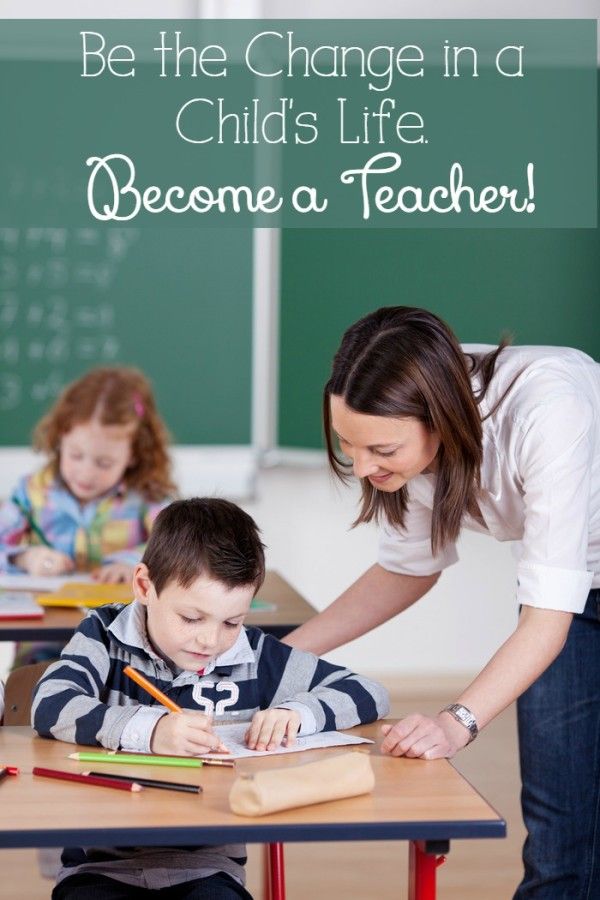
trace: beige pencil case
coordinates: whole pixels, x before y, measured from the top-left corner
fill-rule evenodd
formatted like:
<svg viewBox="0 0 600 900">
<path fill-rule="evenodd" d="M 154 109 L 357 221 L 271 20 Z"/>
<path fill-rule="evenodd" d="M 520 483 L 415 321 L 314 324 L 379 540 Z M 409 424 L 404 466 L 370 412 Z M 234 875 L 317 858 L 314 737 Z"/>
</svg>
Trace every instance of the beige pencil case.
<svg viewBox="0 0 600 900">
<path fill-rule="evenodd" d="M 262 771 L 251 774 L 238 776 L 232 786 L 229 796 L 230 807 L 235 814 L 246 816 L 258 816 L 286 809 L 370 793 L 374 789 L 375 780 L 369 756 L 361 752 L 349 752 L 318 761 L 296 766 Z"/>
</svg>

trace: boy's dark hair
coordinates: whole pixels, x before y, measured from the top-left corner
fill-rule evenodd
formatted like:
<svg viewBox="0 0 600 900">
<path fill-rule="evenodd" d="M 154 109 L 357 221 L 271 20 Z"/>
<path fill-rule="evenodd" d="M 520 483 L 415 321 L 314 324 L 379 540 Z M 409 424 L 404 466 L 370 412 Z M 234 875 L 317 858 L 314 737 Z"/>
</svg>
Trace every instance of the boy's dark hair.
<svg viewBox="0 0 600 900">
<path fill-rule="evenodd" d="M 170 580 L 188 588 L 202 574 L 224 583 L 229 589 L 253 584 L 256 592 L 261 586 L 265 576 L 264 546 L 260 540 L 258 527 L 252 518 L 238 506 L 226 500 L 211 498 L 194 498 L 174 502 L 160 512 L 154 524 L 142 561 L 148 568 L 149 575 L 158 595 Z"/>
</svg>

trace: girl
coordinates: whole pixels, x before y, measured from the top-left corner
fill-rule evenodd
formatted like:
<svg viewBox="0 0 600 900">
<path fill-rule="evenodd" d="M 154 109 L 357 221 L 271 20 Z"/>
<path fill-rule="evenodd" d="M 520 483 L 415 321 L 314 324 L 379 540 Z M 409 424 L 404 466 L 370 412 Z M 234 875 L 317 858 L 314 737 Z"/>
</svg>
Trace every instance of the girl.
<svg viewBox="0 0 600 900">
<path fill-rule="evenodd" d="M 600 366 L 580 351 L 551 347 L 501 347 L 470 353 L 462 349 L 446 324 L 425 309 L 383 308 L 359 321 L 345 333 L 324 392 L 324 421 L 330 465 L 343 478 L 352 470 L 361 479 L 363 498 L 358 523 L 378 519 L 381 526 L 379 560 L 327 609 L 285 639 L 288 644 L 320 654 L 353 639 L 409 607 L 431 589 L 443 569 L 457 561 L 455 543 L 462 526 L 520 544 L 517 595 L 521 610 L 518 627 L 472 683 L 435 717 L 412 714 L 386 731 L 382 749 L 393 755 L 425 758 L 450 757 L 475 738 L 479 730 L 518 697 L 523 814 L 529 832 L 524 851 L 525 874 L 515 898 L 600 898 L 600 664 Z M 345 459 L 339 458 L 333 440 L 337 439 Z"/>
<path fill-rule="evenodd" d="M 50 460 L 43 468 L 20 480 L 8 501 L 0 507 L 0 570 L 54 576 L 90 569 L 97 579 L 104 582 L 130 581 L 155 517 L 174 492 L 167 449 L 168 433 L 157 411 L 149 382 L 139 371 L 124 366 L 93 369 L 67 387 L 35 430 L 34 447 L 47 455 Z"/>
</svg>

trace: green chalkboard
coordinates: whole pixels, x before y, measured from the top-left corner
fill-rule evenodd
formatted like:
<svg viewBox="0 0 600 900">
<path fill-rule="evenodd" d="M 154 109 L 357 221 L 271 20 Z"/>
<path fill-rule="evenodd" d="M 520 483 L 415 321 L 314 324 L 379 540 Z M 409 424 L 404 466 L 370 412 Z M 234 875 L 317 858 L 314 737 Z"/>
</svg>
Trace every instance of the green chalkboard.
<svg viewBox="0 0 600 900">
<path fill-rule="evenodd" d="M 252 231 L 245 229 L 192 230 L 188 229 L 148 230 L 100 226 L 83 227 L 0 227 L 0 431 L 3 445 L 29 445 L 32 429 L 62 386 L 95 365 L 123 363 L 140 367 L 153 381 L 159 406 L 177 444 L 250 444 L 251 422 Z"/>
<path fill-rule="evenodd" d="M 564 345 L 580 348 L 600 361 L 600 228 L 587 229 L 393 230 L 285 231 L 282 240 L 280 343 L 279 417 L 278 441 L 280 446 L 322 448 L 321 397 L 342 332 L 359 317 L 383 305 L 425 306 L 446 320 L 463 342 L 496 342 L 508 331 L 519 344 Z M 598 198 L 598 179 L 588 189 Z"/>
<path fill-rule="evenodd" d="M 504 331 L 511 332 L 516 343 L 577 346 L 600 360 L 600 233 L 597 228 L 576 230 L 516 230 L 330 231 L 285 231 L 282 240 L 282 286 L 279 418 L 279 445 L 313 448 L 322 446 L 320 405 L 322 390 L 343 331 L 356 319 L 379 306 L 400 304 L 426 307 L 447 320 L 463 342 L 496 342 Z"/>
</svg>

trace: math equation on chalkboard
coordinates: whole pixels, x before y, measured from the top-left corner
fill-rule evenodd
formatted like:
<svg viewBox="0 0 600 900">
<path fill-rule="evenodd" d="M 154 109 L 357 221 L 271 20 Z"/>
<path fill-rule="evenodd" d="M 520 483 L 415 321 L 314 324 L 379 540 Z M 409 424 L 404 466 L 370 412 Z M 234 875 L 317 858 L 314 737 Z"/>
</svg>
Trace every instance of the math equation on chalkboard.
<svg viewBox="0 0 600 900">
<path fill-rule="evenodd" d="M 114 288 L 131 248 L 138 241 L 139 231 L 130 228 L 0 227 L 0 412 L 13 413 L 39 407 L 40 416 L 76 371 L 93 366 L 118 362 L 121 351 L 118 322 L 118 306 L 114 298 Z"/>
</svg>

